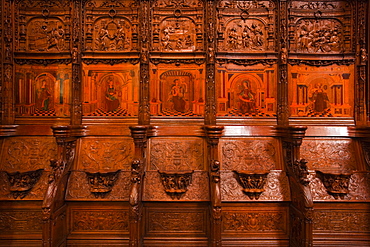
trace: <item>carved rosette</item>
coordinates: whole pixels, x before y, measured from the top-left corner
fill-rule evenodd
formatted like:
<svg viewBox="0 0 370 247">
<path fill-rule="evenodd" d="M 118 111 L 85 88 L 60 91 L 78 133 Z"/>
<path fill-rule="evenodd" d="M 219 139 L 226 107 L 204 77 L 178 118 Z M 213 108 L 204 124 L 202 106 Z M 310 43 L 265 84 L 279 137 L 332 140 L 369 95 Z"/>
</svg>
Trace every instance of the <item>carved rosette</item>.
<svg viewBox="0 0 370 247">
<path fill-rule="evenodd" d="M 261 194 L 265 191 L 264 186 L 266 182 L 268 173 L 269 175 L 269 171 L 264 170 L 258 171 L 259 170 L 255 171 L 234 171 L 237 177 L 236 177 L 239 183 L 243 188 L 243 192 L 251 199 L 255 199 L 258 200 Z"/>
<path fill-rule="evenodd" d="M 87 176 L 89 185 L 90 185 L 90 192 L 94 194 L 96 198 L 100 197 L 103 198 L 105 197 L 107 193 L 111 192 L 112 189 L 118 177 L 120 171 L 118 170 L 119 171 L 102 173 L 98 172 L 95 173 L 85 172 Z"/>
<path fill-rule="evenodd" d="M 179 199 L 187 192 L 188 188 L 192 181 L 192 175 L 194 171 L 171 172 L 165 171 L 158 171 L 165 191 L 172 199 L 176 199 L 175 198 Z"/>
<path fill-rule="evenodd" d="M 42 174 L 43 170 L 44 169 L 37 169 L 39 170 L 25 172 L 21 172 L 7 173 L 10 184 L 10 188 L 9 189 L 15 199 L 19 198 L 22 199 L 29 193 L 38 181 Z"/>
<path fill-rule="evenodd" d="M 349 187 L 350 181 L 352 174 L 352 172 L 346 172 L 342 171 L 334 172 L 325 172 L 316 170 L 316 173 L 318 177 L 322 182 L 326 189 L 328 193 L 332 195 L 335 199 L 341 198 L 342 200 L 349 192 Z"/>
</svg>

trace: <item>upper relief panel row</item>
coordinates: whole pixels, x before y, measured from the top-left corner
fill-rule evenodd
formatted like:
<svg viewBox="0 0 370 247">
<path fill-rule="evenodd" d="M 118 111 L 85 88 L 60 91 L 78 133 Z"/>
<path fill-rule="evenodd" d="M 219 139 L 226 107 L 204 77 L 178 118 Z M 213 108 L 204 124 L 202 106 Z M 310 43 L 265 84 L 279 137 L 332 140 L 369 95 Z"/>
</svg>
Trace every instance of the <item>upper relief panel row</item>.
<svg viewBox="0 0 370 247">
<path fill-rule="evenodd" d="M 288 38 L 289 51 L 295 53 L 327 53 L 331 54 L 353 52 L 353 30 L 354 20 L 352 3 L 348 1 L 293 1 L 288 4 L 288 20 L 285 27 L 278 25 L 280 15 L 287 13 L 280 13 L 277 1 L 257 1 L 222 0 L 216 1 L 215 24 L 217 49 L 218 53 L 261 53 L 276 52 L 279 42 L 277 32 L 287 32 Z M 139 1 L 129 0 L 122 1 L 108 0 L 90 0 L 83 3 L 80 23 L 83 34 L 83 50 L 87 53 L 100 53 L 135 52 L 139 51 L 141 33 L 146 31 L 150 32 L 150 50 L 155 53 L 200 52 L 205 52 L 205 33 L 208 18 L 205 12 L 205 1 L 199 0 L 150 0 L 150 16 L 143 21 L 148 21 L 150 30 L 140 30 L 140 10 Z M 70 1 L 38 1 L 24 0 L 16 4 L 17 11 L 16 26 L 16 51 L 22 53 L 58 53 L 69 52 L 72 38 L 72 21 L 73 9 Z"/>
</svg>

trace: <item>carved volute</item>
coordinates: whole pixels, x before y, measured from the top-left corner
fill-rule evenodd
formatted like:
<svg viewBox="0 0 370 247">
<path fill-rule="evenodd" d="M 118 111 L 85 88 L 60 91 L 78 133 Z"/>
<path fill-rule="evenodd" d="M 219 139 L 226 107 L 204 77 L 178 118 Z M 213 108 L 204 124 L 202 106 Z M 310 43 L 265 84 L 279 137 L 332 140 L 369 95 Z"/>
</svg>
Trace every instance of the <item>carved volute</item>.
<svg viewBox="0 0 370 247">
<path fill-rule="evenodd" d="M 352 172 L 336 171 L 325 172 L 317 170 L 316 171 L 317 177 L 321 180 L 326 189 L 328 193 L 334 197 L 336 199 L 340 198 L 342 199 L 349 193 L 349 189 L 348 189 L 350 181 L 350 179 L 353 173 Z"/>
<path fill-rule="evenodd" d="M 265 170 L 257 171 L 259 170 L 255 171 L 234 171 L 235 175 L 236 173 L 236 178 L 239 183 L 243 188 L 243 192 L 251 199 L 255 199 L 258 200 L 261 194 L 265 191 L 264 186 L 266 182 L 269 171 Z"/>
<path fill-rule="evenodd" d="M 7 173 L 10 184 L 10 189 L 9 189 L 15 199 L 19 198 L 22 199 L 30 192 L 41 176 L 43 171 L 43 169 L 37 169 L 39 170 L 25 172 L 21 172 Z"/>
<path fill-rule="evenodd" d="M 166 193 L 173 199 L 178 198 L 176 199 L 181 199 L 182 196 L 187 192 L 188 188 L 192 181 L 192 175 L 194 171 L 171 172 L 165 171 L 158 171 L 160 175 L 163 186 Z"/>
<path fill-rule="evenodd" d="M 89 172 L 85 172 L 87 176 L 89 185 L 90 185 L 90 192 L 94 194 L 96 198 L 100 197 L 103 198 L 111 191 L 119 175 L 120 170 L 113 172 L 102 173 L 98 172 L 94 173 Z"/>
</svg>

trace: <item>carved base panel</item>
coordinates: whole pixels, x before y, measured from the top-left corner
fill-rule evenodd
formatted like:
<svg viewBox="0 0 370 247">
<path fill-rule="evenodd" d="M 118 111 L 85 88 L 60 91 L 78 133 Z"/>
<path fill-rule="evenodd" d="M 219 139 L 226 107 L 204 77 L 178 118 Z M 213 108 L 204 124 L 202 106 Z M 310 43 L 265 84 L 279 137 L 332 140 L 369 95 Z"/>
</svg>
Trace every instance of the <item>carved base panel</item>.
<svg viewBox="0 0 370 247">
<path fill-rule="evenodd" d="M 257 201 L 290 201 L 290 193 L 288 181 L 286 174 L 282 171 L 278 170 L 271 170 L 266 179 L 266 182 L 264 186 L 264 192 L 262 192 Z M 257 199 L 251 199 L 248 195 L 243 192 L 243 188 L 238 182 L 235 173 L 231 171 L 221 171 L 221 189 L 222 193 L 221 195 L 223 201 L 253 201 Z"/>
</svg>

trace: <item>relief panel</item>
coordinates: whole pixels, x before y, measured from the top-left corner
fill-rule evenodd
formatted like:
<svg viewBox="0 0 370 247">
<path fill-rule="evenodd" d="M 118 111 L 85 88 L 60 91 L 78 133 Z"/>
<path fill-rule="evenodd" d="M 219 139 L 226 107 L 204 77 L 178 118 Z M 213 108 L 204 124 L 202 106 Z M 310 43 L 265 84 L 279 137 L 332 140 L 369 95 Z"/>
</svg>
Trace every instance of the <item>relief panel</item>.
<svg viewBox="0 0 370 247">
<path fill-rule="evenodd" d="M 114 209 L 107 210 L 97 209 L 95 210 L 90 207 L 88 208 L 74 208 L 70 209 L 70 221 L 69 225 L 71 233 L 73 234 L 93 232 L 97 233 L 102 232 L 109 232 L 110 234 L 117 233 L 128 233 L 129 227 L 128 225 L 129 221 L 129 214 L 128 210 Z"/>
<path fill-rule="evenodd" d="M 354 93 L 353 89 L 354 83 L 354 71 L 353 66 L 335 66 L 315 67 L 302 65 L 300 66 L 291 66 L 289 76 L 289 96 L 291 116 L 294 117 L 320 117 L 324 118 L 337 117 L 353 117 Z"/>
<path fill-rule="evenodd" d="M 37 233 L 41 234 L 42 228 L 42 214 L 41 210 L 32 210 L 29 209 L 25 210 L 0 211 L 0 230 L 1 234 L 0 235 L 4 234 L 23 234 L 27 233 L 29 234 L 33 233 Z"/>
<path fill-rule="evenodd" d="M 122 52 L 126 51 L 137 50 L 138 34 L 138 7 L 136 2 L 131 0 L 119 1 L 110 0 L 108 1 L 99 0 L 97 1 L 86 1 L 85 6 L 86 10 L 85 19 L 85 26 L 86 30 L 85 34 L 86 44 L 86 51 L 103 52 Z"/>
<path fill-rule="evenodd" d="M 138 73 L 138 66 L 127 64 L 126 66 L 118 65 L 111 66 L 95 65 L 90 65 L 84 67 L 83 106 L 83 115 L 87 117 L 128 117 L 137 116 L 138 112 L 139 92 Z"/>
<path fill-rule="evenodd" d="M 332 234 L 339 233 L 354 233 L 352 232 L 360 233 L 369 233 L 370 225 L 370 213 L 359 210 L 335 210 L 331 209 L 329 210 L 319 209 L 315 209 L 313 213 L 313 232 L 327 232 Z"/>
<path fill-rule="evenodd" d="M 270 138 L 236 138 L 232 139 L 220 139 L 219 150 L 221 154 L 221 170 L 240 170 L 238 171 L 247 170 L 273 170 L 279 168 L 281 163 L 279 155 L 279 146 L 278 142 L 274 139 Z"/>
<path fill-rule="evenodd" d="M 152 51 L 169 52 L 191 52 L 203 50 L 203 33 L 204 25 L 203 27 L 204 2 L 197 0 L 175 0 L 173 1 L 158 0 L 153 1 L 152 12 Z"/>
<path fill-rule="evenodd" d="M 300 150 L 301 150 L 301 158 L 306 160 L 308 162 L 307 165 L 310 170 L 338 171 L 352 171 L 357 170 L 356 163 L 356 156 L 354 143 L 349 139 L 322 139 L 318 138 L 312 139 L 305 138 L 302 143 Z"/>
<path fill-rule="evenodd" d="M 26 65 L 18 66 L 17 65 L 15 87 L 15 102 L 16 116 L 21 117 L 68 117 L 70 114 L 71 92 L 71 71 L 70 67 L 62 65 L 47 65 L 49 66 L 39 65 L 32 66 Z"/>
<path fill-rule="evenodd" d="M 289 37 L 290 49 L 292 52 L 307 53 L 313 54 L 314 53 L 336 53 L 351 52 L 351 26 L 353 26 L 351 13 L 351 9 L 352 7 L 349 1 L 321 1 L 316 2 L 308 1 L 293 1 L 290 3 L 289 10 L 290 15 L 289 18 L 290 22 Z"/>
<path fill-rule="evenodd" d="M 144 190 L 143 199 L 145 201 L 209 201 L 208 173 L 204 171 L 193 171 L 191 182 L 189 186 L 188 184 L 187 190 L 181 197 L 180 199 L 176 198 L 172 199 L 171 196 L 166 193 L 164 187 L 162 183 L 160 174 L 156 171 L 147 171 L 145 174 Z"/>
<path fill-rule="evenodd" d="M 15 50 L 21 52 L 54 53 L 66 52 L 69 50 L 71 33 L 70 29 L 71 25 L 70 21 L 71 19 L 71 9 L 68 1 L 56 1 L 50 2 L 21 0 L 17 5 L 17 12 L 18 16 L 17 21 L 17 31 L 18 37 Z"/>
<path fill-rule="evenodd" d="M 249 66 L 248 69 L 241 67 L 220 66 L 217 70 L 216 79 L 218 81 L 217 92 L 217 117 L 251 117 L 255 118 L 272 117 L 276 117 L 276 107 L 277 103 L 276 96 L 276 75 L 274 67 L 256 66 Z"/>
<path fill-rule="evenodd" d="M 160 171 L 178 171 L 199 170 L 203 170 L 205 161 L 204 143 L 203 139 L 199 138 L 183 138 L 180 140 L 177 138 L 170 137 L 166 138 L 150 138 L 150 151 L 149 170 Z"/>
<path fill-rule="evenodd" d="M 266 182 L 263 188 L 264 190 L 259 197 L 258 201 L 290 201 L 290 192 L 288 179 L 285 172 L 278 170 L 270 170 L 270 171 L 266 179 Z M 221 195 L 222 201 L 255 201 L 243 192 L 243 188 L 238 182 L 235 173 L 228 171 L 221 171 Z"/>
<path fill-rule="evenodd" d="M 177 67 L 168 66 L 165 68 L 161 65 L 157 66 L 153 66 L 151 72 L 151 78 L 153 78 L 150 87 L 150 99 L 151 97 L 150 107 L 152 116 L 175 117 L 199 117 L 204 114 L 205 100 L 204 79 L 205 81 L 203 70 L 197 66 L 193 66 L 186 68 L 188 66 L 184 66 L 180 69 Z"/>
<path fill-rule="evenodd" d="M 243 1 L 235 0 L 229 1 L 223 0 L 218 3 L 217 9 L 219 14 L 218 17 L 217 29 L 218 35 L 218 51 L 244 52 L 273 51 L 275 50 L 275 23 L 276 9 L 274 1 Z"/>
<path fill-rule="evenodd" d="M 77 169 L 86 171 L 95 172 L 99 171 L 102 172 L 122 170 L 130 170 L 131 162 L 133 158 L 133 152 L 134 148 L 132 138 L 112 137 L 93 137 L 91 138 L 85 138 L 81 139 L 79 144 L 80 146 L 79 153 L 77 157 Z"/>
</svg>

